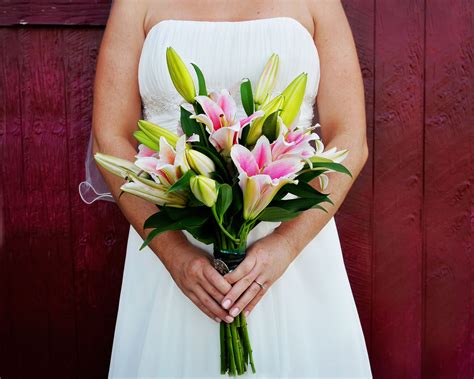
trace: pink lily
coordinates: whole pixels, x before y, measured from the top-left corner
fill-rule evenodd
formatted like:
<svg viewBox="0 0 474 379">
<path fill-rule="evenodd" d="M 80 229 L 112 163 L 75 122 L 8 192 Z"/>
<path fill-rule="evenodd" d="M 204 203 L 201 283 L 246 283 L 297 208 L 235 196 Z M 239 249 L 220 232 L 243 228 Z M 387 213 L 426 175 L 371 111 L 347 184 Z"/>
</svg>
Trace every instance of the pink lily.
<svg viewBox="0 0 474 379">
<path fill-rule="evenodd" d="M 170 145 L 164 137 L 160 137 L 160 152 L 149 155 L 154 150 L 142 148 L 136 157 L 139 158 L 135 161 L 135 165 L 151 175 L 154 181 L 169 187 L 175 183 L 189 168 L 184 155 L 186 146 L 185 141 L 185 136 L 181 136 L 176 145 L 176 150 Z"/>
<path fill-rule="evenodd" d="M 244 219 L 249 220 L 254 219 L 267 207 L 278 191 L 284 184 L 292 182 L 296 183 L 295 176 L 303 168 L 304 164 L 301 159 L 294 157 L 290 157 L 273 160 L 271 148 L 268 138 L 263 135 L 258 140 L 252 152 L 242 145 L 234 145 L 231 150 L 231 157 L 239 173 L 239 184 L 243 192 L 244 208 L 243 213 Z"/>
<path fill-rule="evenodd" d="M 318 135 L 311 131 L 319 125 L 317 125 L 307 128 L 293 128 L 289 130 L 285 127 L 280 127 L 281 132 L 277 139 L 271 145 L 273 159 L 279 159 L 287 157 L 297 157 L 303 159 L 307 159 L 313 157 L 315 154 L 315 148 L 311 145 L 311 141 L 316 141 L 317 146 L 320 139 Z"/>
<path fill-rule="evenodd" d="M 150 148 L 143 144 L 140 144 L 138 147 L 138 154 L 134 157 L 138 158 L 151 157 L 158 156 L 159 154 L 158 152 Z"/>
<path fill-rule="evenodd" d="M 243 128 L 256 118 L 263 116 L 264 111 L 258 111 L 246 118 L 240 120 L 236 119 L 236 113 L 237 107 L 235 101 L 225 88 L 219 92 L 213 91 L 207 96 L 196 96 L 196 100 L 202 107 L 204 114 L 195 115 L 189 116 L 204 124 L 210 135 L 209 140 L 216 149 L 226 155 L 230 152 L 231 147 L 237 143 Z"/>
</svg>

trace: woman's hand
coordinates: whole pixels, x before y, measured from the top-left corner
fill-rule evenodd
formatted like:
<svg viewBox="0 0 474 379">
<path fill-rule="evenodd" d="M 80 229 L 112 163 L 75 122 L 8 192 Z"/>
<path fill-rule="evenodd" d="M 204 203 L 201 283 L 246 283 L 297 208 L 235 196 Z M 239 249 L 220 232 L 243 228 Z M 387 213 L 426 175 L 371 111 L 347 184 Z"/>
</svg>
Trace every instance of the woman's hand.
<svg viewBox="0 0 474 379">
<path fill-rule="evenodd" d="M 249 249 L 245 258 L 238 266 L 235 270 L 229 273 L 224 276 L 228 283 L 232 284 L 232 288 L 220 304 L 225 308 L 230 310 L 229 314 L 234 317 L 244 309 L 246 317 L 267 291 L 270 286 L 284 273 L 290 264 L 297 255 L 296 249 L 291 245 L 286 237 L 275 230 L 269 235 L 255 242 Z M 263 284 L 265 288 L 261 288 L 255 281 Z"/>
<path fill-rule="evenodd" d="M 172 277 L 178 286 L 189 299 L 202 311 L 208 316 L 218 322 L 222 320 L 230 323 L 235 319 L 226 312 L 220 305 L 223 299 L 225 294 L 231 290 L 231 285 L 223 277 L 212 265 L 209 255 L 204 251 L 193 245 L 186 240 L 178 245 L 173 247 L 173 257 L 166 266 Z"/>
</svg>

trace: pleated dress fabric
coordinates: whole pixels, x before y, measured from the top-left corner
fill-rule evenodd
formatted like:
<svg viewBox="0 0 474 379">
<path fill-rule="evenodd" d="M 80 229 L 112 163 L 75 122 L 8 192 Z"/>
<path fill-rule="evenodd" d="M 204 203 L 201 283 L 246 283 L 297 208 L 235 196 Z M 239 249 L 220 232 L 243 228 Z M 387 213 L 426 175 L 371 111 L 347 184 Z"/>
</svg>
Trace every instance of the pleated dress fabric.
<svg viewBox="0 0 474 379">
<path fill-rule="evenodd" d="M 249 372 L 242 377 L 271 378 L 372 378 L 364 337 L 344 263 L 335 219 L 331 218 L 324 228 L 303 250 L 277 282 L 273 284 L 248 317 L 249 331 L 257 373 Z M 144 118 L 175 132 L 178 125 L 180 97 L 174 88 L 168 73 L 165 56 L 167 47 L 172 46 L 189 66 L 190 72 L 198 83 L 190 62 L 197 64 L 205 74 L 208 90 L 228 89 L 237 101 L 239 117 L 245 115 L 240 102 L 239 86 L 242 78 L 249 78 L 255 87 L 266 61 L 273 52 L 280 56 L 278 80 L 273 95 L 280 93 L 292 79 L 302 72 L 309 73 L 306 92 L 299 118 L 299 124 L 308 126 L 313 124 L 313 108 L 319 85 L 320 71 L 318 51 L 308 30 L 295 19 L 288 16 L 244 21 L 218 21 L 164 20 L 152 27 L 145 40 L 140 59 L 138 77 Z M 219 324 L 204 314 L 183 294 L 159 259 L 148 247 L 138 251 L 143 241 L 134 228 L 130 226 L 122 286 L 109 372 L 109 378 L 220 378 Z M 249 234 L 249 245 L 272 232 L 280 223 L 262 222 Z M 186 233 L 189 240 L 211 254 L 212 246 L 204 245 Z"/>
</svg>

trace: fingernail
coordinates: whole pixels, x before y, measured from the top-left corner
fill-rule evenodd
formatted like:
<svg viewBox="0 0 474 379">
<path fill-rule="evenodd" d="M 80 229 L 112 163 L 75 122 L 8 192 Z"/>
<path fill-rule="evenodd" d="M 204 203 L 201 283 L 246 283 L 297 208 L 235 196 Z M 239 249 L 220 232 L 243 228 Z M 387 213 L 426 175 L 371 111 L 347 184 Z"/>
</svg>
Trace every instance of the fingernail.
<svg viewBox="0 0 474 379">
<path fill-rule="evenodd" d="M 235 317 L 239 312 L 239 308 L 237 307 L 235 308 L 233 308 L 230 312 L 231 315 Z"/>
<path fill-rule="evenodd" d="M 215 321 L 219 323 L 221 322 L 221 319 L 219 317 L 215 317 Z"/>
<path fill-rule="evenodd" d="M 248 311 L 250 310 L 246 310 L 244 313 L 245 317 L 247 317 L 250 312 Z"/>
<path fill-rule="evenodd" d="M 226 316 L 225 319 L 228 323 L 230 323 L 234 321 L 234 318 L 230 316 Z"/>
<path fill-rule="evenodd" d="M 231 303 L 231 300 L 230 299 L 226 299 L 222 304 L 222 305 L 224 309 L 228 309 Z"/>
</svg>

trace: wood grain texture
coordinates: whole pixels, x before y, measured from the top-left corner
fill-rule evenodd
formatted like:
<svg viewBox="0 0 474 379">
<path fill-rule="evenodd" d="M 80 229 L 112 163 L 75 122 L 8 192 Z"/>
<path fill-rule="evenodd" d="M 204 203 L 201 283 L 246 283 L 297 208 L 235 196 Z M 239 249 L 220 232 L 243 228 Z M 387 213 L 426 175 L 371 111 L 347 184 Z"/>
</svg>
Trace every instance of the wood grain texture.
<svg viewBox="0 0 474 379">
<path fill-rule="evenodd" d="M 423 188 L 423 80 L 424 58 L 424 1 L 405 0 L 401 1 L 376 1 L 375 67 L 375 89 L 374 164 L 374 222 L 373 226 L 374 252 L 372 331 L 372 368 L 375 376 L 382 378 L 419 378 L 421 373 L 422 289 L 421 273 L 422 263 L 422 230 L 421 215 Z"/>
<path fill-rule="evenodd" d="M 373 155 L 373 116 L 374 110 L 373 105 L 374 83 L 374 40 L 375 2 L 364 0 L 350 0 L 343 3 L 355 40 L 365 87 L 365 92 L 367 123 L 367 142 L 369 146 L 369 156 L 366 164 L 335 216 L 338 228 L 345 263 L 364 333 L 367 346 L 370 354 L 371 348 L 371 317 L 372 295 L 372 239 Z"/>
<path fill-rule="evenodd" d="M 444 0 L 427 1 L 426 20 L 425 142 L 424 200 L 425 260 L 424 365 L 424 376 L 431 378 L 472 378 L 474 374 L 474 345 L 470 332 L 474 331 L 473 293 L 474 261 L 472 254 L 471 205 L 473 200 L 471 187 L 474 177 L 472 146 L 474 140 L 473 63 L 473 5 L 471 1 L 455 1 L 448 8 Z"/>
<path fill-rule="evenodd" d="M 474 378 L 474 265 L 472 259 L 474 207 L 471 184 L 474 176 L 473 56 L 472 1 L 454 0 L 448 8 L 444 0 L 344 0 L 344 5 L 355 38 L 364 79 L 370 155 L 365 167 L 336 216 L 345 262 L 369 349 L 374 378 Z M 84 161 L 91 122 L 93 77 L 103 27 L 13 26 L 0 28 L 0 138 L 1 179 L 0 254 L 0 378 L 61 377 L 106 378 L 118 305 L 129 225 L 114 203 L 98 202 L 88 207 L 80 199 L 76 188 L 84 176 Z M 104 24 L 110 1 L 18 1 L 0 2 L 0 25 L 18 24 L 21 20 L 39 24 Z"/>
<path fill-rule="evenodd" d="M 41 0 L 3 0 L 0 3 L 0 25 L 105 25 L 110 9 L 112 1 L 108 0 L 51 0 L 47 1 Z"/>
<path fill-rule="evenodd" d="M 78 194 L 78 186 L 85 176 L 84 164 L 91 125 L 92 88 L 96 61 L 102 30 L 95 28 L 63 29 L 63 40 L 67 47 L 64 52 L 65 59 L 67 98 L 69 161 L 69 170 L 70 174 L 69 189 L 71 196 L 72 233 L 73 239 L 72 248 L 75 252 L 75 278 L 78 362 L 78 376 L 86 378 L 103 378 L 107 376 L 121 284 L 129 225 L 117 206 L 113 203 L 99 201 L 89 206 L 83 203 Z"/>
</svg>

